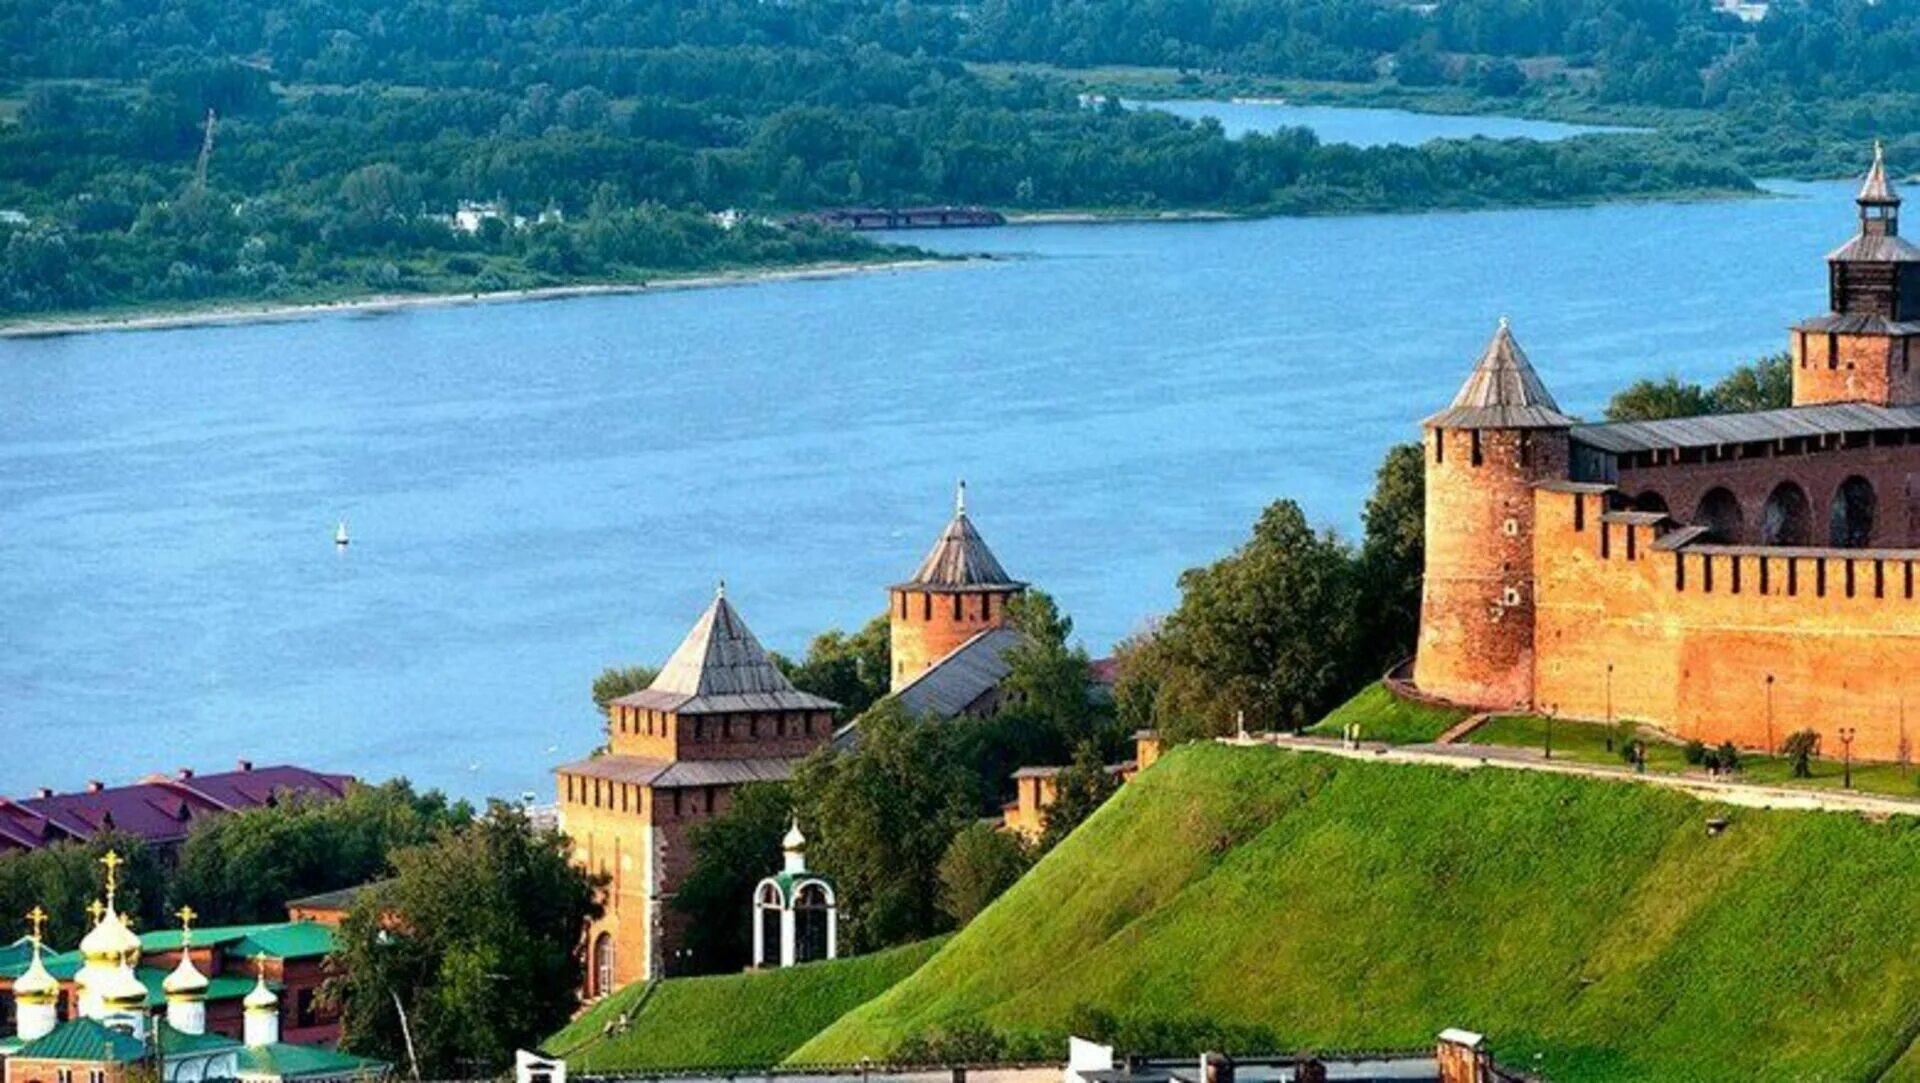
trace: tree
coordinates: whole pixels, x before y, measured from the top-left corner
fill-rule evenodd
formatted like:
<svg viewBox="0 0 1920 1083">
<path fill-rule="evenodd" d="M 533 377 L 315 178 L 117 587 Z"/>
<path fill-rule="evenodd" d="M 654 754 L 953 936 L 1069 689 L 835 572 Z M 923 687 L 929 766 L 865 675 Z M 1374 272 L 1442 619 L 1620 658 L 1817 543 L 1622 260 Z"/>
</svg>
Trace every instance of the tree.
<svg viewBox="0 0 1920 1083">
<path fill-rule="evenodd" d="M 611 702 L 625 695 L 646 689 L 658 675 L 657 668 L 641 665 L 633 665 L 622 667 L 607 667 L 592 682 L 592 696 L 596 706 L 604 716 L 608 715 Z"/>
<path fill-rule="evenodd" d="M 1760 411 L 1786 408 L 1792 406 L 1792 371 L 1790 354 L 1783 352 L 1761 358 L 1736 369 L 1714 386 L 1711 395 L 1715 411 L 1725 413 Z"/>
<path fill-rule="evenodd" d="M 1055 731 L 1065 748 L 1089 738 L 1093 717 L 1089 702 L 1090 663 L 1085 648 L 1068 643 L 1073 627 L 1072 619 L 1061 613 L 1055 600 L 1043 591 L 1029 590 L 1008 602 L 1007 614 L 1010 625 L 1022 635 L 1002 656 L 1010 668 L 1002 687 L 1011 702 L 1026 715 Z"/>
<path fill-rule="evenodd" d="M 1812 761 L 1818 756 L 1821 740 L 1819 733 L 1812 729 L 1803 729 L 1789 735 L 1782 744 L 1780 753 L 1789 763 L 1792 777 L 1803 779 L 1812 777 Z"/>
<path fill-rule="evenodd" d="M 439 831 L 471 821 L 474 810 L 464 802 L 451 803 L 438 790 L 419 795 L 404 778 L 376 786 L 357 785 L 338 801 L 292 800 L 206 820 L 197 825 L 181 848 L 169 893 L 172 906 L 192 905 L 209 924 L 282 920 L 288 900 L 367 883 L 390 873 L 390 855 L 399 848 L 427 843 Z"/>
<path fill-rule="evenodd" d="M 1055 799 L 1045 810 L 1045 822 L 1041 843 L 1041 850 L 1049 850 L 1068 835 L 1105 802 L 1119 786 L 1119 779 L 1109 772 L 1093 745 L 1086 743 L 1076 749 L 1073 763 L 1055 776 Z"/>
<path fill-rule="evenodd" d="M 1265 509 L 1250 540 L 1234 553 L 1206 567 L 1189 570 L 1180 576 L 1181 601 L 1158 635 L 1156 649 L 1165 652 L 1154 712 L 1157 726 L 1170 741 L 1199 734 L 1231 732 L 1237 713 L 1244 711 L 1250 728 L 1297 728 L 1317 720 L 1349 692 L 1362 669 L 1358 664 L 1355 575 L 1351 552 L 1335 535 L 1311 530 L 1299 505 L 1283 499 Z"/>
<path fill-rule="evenodd" d="M 796 664 L 775 654 L 775 661 L 798 688 L 840 703 L 839 719 L 843 722 L 857 716 L 888 692 L 890 684 L 890 626 L 886 613 L 871 619 L 856 635 L 848 636 L 836 628 L 816 636 L 810 644 L 804 660 Z"/>
<path fill-rule="evenodd" d="M 896 699 L 886 698 L 862 715 L 857 724 L 857 745 L 851 752 L 826 745 L 802 763 L 794 783 L 795 805 L 804 821 L 815 826 L 809 851 L 810 866 L 836 879 L 841 894 L 844 941 L 849 951 L 866 951 L 925 937 L 945 927 L 944 915 L 937 909 L 938 865 L 954 835 L 975 818 L 977 778 L 953 756 L 942 726 L 927 725 L 907 715 Z"/>
<path fill-rule="evenodd" d="M 342 1008 L 342 1046 L 353 1052 L 408 1065 L 408 1034 L 422 1075 L 431 1078 L 479 1078 L 505 1069 L 517 1048 L 531 1048 L 573 1016 L 585 970 L 585 929 L 600 913 L 605 878 L 589 874 L 569 862 L 569 840 L 555 832 L 535 831 L 519 809 L 496 801 L 482 820 L 441 831 L 431 842 L 394 853 L 395 877 L 362 895 L 340 930 L 327 992 Z M 405 1007 L 405 1035 L 396 1003 Z"/>
<path fill-rule="evenodd" d="M 760 879 L 778 872 L 782 866 L 782 838 L 793 817 L 793 802 L 785 784 L 750 784 L 737 789 L 726 813 L 692 827 L 687 840 L 693 855 L 689 872 L 673 900 L 672 907 L 690 918 L 686 941 L 693 969 L 701 974 L 741 970 L 751 962 L 752 892 Z"/>
<path fill-rule="evenodd" d="M 1391 447 L 1377 472 L 1375 487 L 1363 511 L 1363 540 L 1359 556 L 1358 599 L 1363 655 L 1375 669 L 1397 662 L 1413 651 L 1418 633 L 1424 571 L 1424 462 L 1421 445 L 1409 443 Z"/>
<path fill-rule="evenodd" d="M 1029 866 L 1029 859 L 1018 837 L 989 823 L 975 822 L 955 835 L 941 859 L 938 870 L 940 910 L 957 926 L 964 926 L 1021 877 Z"/>
<path fill-rule="evenodd" d="M 1670 375 L 1661 381 L 1641 379 L 1614 395 L 1605 409 L 1606 420 L 1614 422 L 1657 420 L 1701 415 L 1715 412 L 1712 395 L 1697 383 L 1679 381 L 1678 376 Z"/>
<path fill-rule="evenodd" d="M 37 906 L 48 912 L 45 936 L 50 944 L 76 944 L 88 929 L 87 905 L 104 896 L 104 870 L 99 861 L 110 849 L 125 859 L 118 872 L 117 910 L 149 928 L 167 922 L 165 867 L 157 855 L 136 837 L 105 832 L 85 842 L 67 842 L 0 858 L 0 942 L 10 943 L 27 932 L 23 916 Z"/>
</svg>

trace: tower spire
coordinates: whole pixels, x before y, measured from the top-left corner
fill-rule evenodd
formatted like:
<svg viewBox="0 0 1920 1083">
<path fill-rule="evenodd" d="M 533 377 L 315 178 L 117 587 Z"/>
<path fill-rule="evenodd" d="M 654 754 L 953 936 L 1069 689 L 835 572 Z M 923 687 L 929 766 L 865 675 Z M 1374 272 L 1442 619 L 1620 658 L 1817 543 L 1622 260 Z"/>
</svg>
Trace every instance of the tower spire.
<svg viewBox="0 0 1920 1083">
<path fill-rule="evenodd" d="M 964 479 L 960 479 L 957 484 L 955 500 L 955 516 L 962 516 L 966 514 L 966 496 L 967 484 Z"/>
</svg>

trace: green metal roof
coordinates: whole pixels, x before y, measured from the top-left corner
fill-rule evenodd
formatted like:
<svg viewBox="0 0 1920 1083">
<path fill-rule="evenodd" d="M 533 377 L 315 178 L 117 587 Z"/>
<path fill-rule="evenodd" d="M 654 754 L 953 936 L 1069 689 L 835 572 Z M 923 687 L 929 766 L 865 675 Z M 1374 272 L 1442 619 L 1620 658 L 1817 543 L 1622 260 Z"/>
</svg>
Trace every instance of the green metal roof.
<svg viewBox="0 0 1920 1083">
<path fill-rule="evenodd" d="M 190 1034 L 178 1030 L 163 1020 L 160 1025 L 160 1046 L 163 1054 L 170 1057 L 201 1054 L 239 1048 L 241 1043 L 232 1038 L 217 1034 Z"/>
<path fill-rule="evenodd" d="M 385 1074 L 390 1067 L 385 1062 L 356 1056 L 316 1046 L 293 1045 L 281 1043 L 262 1047 L 244 1047 L 238 1051 L 238 1068 L 243 1077 L 273 1077 L 285 1080 L 294 1080 L 329 1077 L 377 1077 Z"/>
<path fill-rule="evenodd" d="M 20 1059 L 34 1059 L 99 1063 L 129 1063 L 139 1060 L 145 1053 L 145 1043 L 131 1035 L 111 1029 L 92 1019 L 82 1018 L 61 1023 L 45 1036 L 24 1044 L 14 1056 Z"/>
<path fill-rule="evenodd" d="M 297 922 L 214 927 L 193 930 L 192 946 L 196 948 L 217 948 L 220 954 L 240 959 L 264 957 L 288 960 L 319 958 L 331 954 L 335 947 L 334 931 L 331 927 L 311 922 Z M 182 933 L 177 928 L 140 934 L 143 954 L 160 954 L 181 950 Z M 78 950 L 46 955 L 42 962 L 56 978 L 70 981 L 84 963 Z M 30 955 L 8 946 L 0 948 L 0 978 L 18 978 L 30 964 Z"/>
</svg>

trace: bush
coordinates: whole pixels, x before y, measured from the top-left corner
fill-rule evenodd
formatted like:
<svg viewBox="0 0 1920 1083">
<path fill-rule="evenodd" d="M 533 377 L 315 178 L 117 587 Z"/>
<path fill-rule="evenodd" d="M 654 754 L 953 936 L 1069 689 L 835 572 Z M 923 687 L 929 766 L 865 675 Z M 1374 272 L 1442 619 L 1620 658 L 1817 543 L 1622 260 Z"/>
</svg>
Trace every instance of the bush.
<svg viewBox="0 0 1920 1083">
<path fill-rule="evenodd" d="M 959 926 L 963 926 L 1021 877 L 1028 866 L 1028 858 L 1018 837 L 989 823 L 981 822 L 971 825 L 959 832 L 948 846 L 939 864 L 939 903 L 941 910 Z"/>
<path fill-rule="evenodd" d="M 1725 741 L 1718 749 L 1715 755 L 1717 769 L 1730 773 L 1739 771 L 1741 767 L 1741 760 L 1739 752 L 1731 741 Z"/>
<path fill-rule="evenodd" d="M 1811 762 L 1819 753 L 1820 735 L 1812 729 L 1804 729 L 1789 735 L 1780 748 L 1781 755 L 1790 763 L 1792 777 L 1803 779 L 1812 777 Z"/>
<path fill-rule="evenodd" d="M 1693 766 L 1701 766 L 1707 759 L 1707 749 L 1699 739 L 1692 739 L 1685 744 L 1683 753 L 1686 764 Z"/>
</svg>

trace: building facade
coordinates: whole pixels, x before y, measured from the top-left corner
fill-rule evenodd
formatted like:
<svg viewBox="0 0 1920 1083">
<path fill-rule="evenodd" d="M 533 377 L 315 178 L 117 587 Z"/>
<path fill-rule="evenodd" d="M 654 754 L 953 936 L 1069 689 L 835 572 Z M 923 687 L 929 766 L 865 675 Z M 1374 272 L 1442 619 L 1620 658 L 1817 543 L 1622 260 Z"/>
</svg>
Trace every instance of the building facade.
<svg viewBox="0 0 1920 1083">
<path fill-rule="evenodd" d="M 684 956 L 685 919 L 670 904 L 691 868 L 690 828 L 728 810 L 738 785 L 788 779 L 800 759 L 832 737 L 836 703 L 798 690 L 777 668 L 727 598 L 723 587 L 648 688 L 610 703 L 608 752 L 556 768 L 561 822 L 574 847 L 574 862 L 608 877 L 605 913 L 589 930 L 588 996 L 603 996 L 633 981 L 685 972 L 694 962 Z"/>
<path fill-rule="evenodd" d="M 1920 546 L 1920 378 L 1910 362 L 1920 325 L 1920 250 L 1899 237 L 1899 201 L 1878 153 L 1860 195 L 1857 234 L 1827 257 L 1830 311 L 1791 328 L 1793 405 L 1786 409 L 1645 422 L 1583 424 L 1562 413 L 1504 321 L 1451 406 L 1425 421 L 1427 571 L 1414 679 L 1422 691 L 1461 704 L 1600 720 L 1633 719 L 1708 742 L 1775 749 L 1787 733 L 1812 728 L 1834 752 L 1847 740 L 1855 756 L 1894 759 L 1910 754 L 1905 713 L 1915 690 L 1905 662 L 1920 645 L 1920 608 L 1914 585 Z"/>
</svg>

